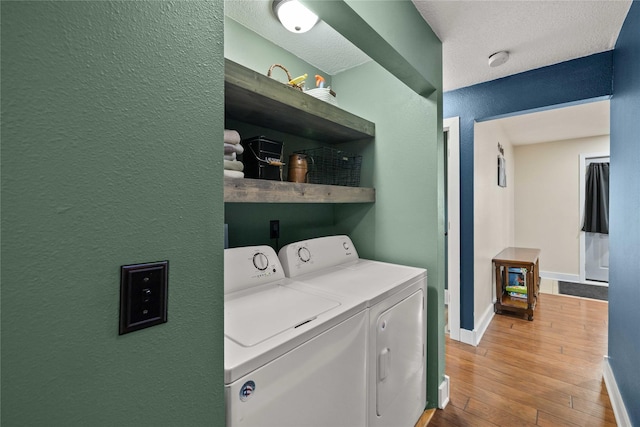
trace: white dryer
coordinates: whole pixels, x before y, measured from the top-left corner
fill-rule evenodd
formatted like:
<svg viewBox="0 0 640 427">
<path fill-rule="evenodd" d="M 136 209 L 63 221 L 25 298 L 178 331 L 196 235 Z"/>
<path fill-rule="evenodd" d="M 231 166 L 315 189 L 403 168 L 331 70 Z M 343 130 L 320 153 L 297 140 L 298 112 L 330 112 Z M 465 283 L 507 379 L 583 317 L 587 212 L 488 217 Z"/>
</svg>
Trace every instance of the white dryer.
<svg viewBox="0 0 640 427">
<path fill-rule="evenodd" d="M 334 295 L 311 289 L 285 277 L 277 255 L 269 245 L 225 249 L 224 351 L 226 420 L 227 426 L 277 427 L 290 426 L 362 426 L 366 424 L 366 356 L 367 311 L 364 303 L 353 298 Z"/>
<path fill-rule="evenodd" d="M 367 331 L 367 425 L 371 427 L 383 426 L 404 427 L 413 427 L 426 407 L 426 287 L 427 273 L 425 269 L 360 259 L 352 242 L 348 236 L 330 236 L 293 243 L 282 248 L 279 254 L 286 276 L 305 284 L 308 289 L 321 290 L 337 298 L 351 297 L 364 302 L 367 307 L 369 325 Z"/>
</svg>

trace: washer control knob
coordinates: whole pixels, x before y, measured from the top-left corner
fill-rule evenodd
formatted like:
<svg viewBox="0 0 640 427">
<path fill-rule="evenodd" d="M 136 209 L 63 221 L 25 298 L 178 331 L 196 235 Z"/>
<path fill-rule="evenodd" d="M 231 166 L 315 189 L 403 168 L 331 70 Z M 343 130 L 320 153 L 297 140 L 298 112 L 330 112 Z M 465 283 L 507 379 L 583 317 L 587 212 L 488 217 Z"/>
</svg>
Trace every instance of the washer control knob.
<svg viewBox="0 0 640 427">
<path fill-rule="evenodd" d="M 349 244 L 345 241 L 344 243 L 343 241 L 343 246 L 345 250 L 349 250 L 350 249 Z"/>
<path fill-rule="evenodd" d="M 306 262 L 310 261 L 311 255 L 309 250 L 305 247 L 302 247 L 298 249 L 298 256 L 301 261 L 306 263 Z"/>
<path fill-rule="evenodd" d="M 255 267 L 259 270 L 263 271 L 267 269 L 269 264 L 269 261 L 267 257 L 264 253 L 260 252 L 257 253 L 253 255 L 253 263 Z"/>
</svg>

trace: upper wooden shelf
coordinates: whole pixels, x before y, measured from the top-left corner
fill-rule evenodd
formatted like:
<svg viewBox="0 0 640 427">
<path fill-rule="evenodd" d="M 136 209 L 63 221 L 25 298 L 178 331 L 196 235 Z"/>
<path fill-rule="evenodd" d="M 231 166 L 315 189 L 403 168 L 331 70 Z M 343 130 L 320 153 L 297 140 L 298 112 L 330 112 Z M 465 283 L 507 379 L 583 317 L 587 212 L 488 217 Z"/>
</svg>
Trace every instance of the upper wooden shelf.
<svg viewBox="0 0 640 427">
<path fill-rule="evenodd" d="M 321 100 L 315 98 L 275 80 L 225 58 L 225 102 L 226 116 L 233 119 L 327 143 L 337 143 L 375 137 L 375 124 Z"/>
<path fill-rule="evenodd" d="M 231 203 L 371 203 L 375 201 L 375 190 L 371 188 L 339 186 L 315 184 L 294 183 L 255 179 L 232 178 L 224 177 L 224 201 Z"/>
</svg>

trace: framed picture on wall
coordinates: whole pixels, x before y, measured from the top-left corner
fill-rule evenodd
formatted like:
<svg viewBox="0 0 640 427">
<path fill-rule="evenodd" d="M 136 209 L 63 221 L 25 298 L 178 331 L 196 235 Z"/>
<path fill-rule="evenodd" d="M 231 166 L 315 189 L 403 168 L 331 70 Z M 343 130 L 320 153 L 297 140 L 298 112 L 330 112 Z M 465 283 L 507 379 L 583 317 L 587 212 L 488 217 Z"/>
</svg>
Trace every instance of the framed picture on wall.
<svg viewBox="0 0 640 427">
<path fill-rule="evenodd" d="M 502 187 L 506 187 L 507 185 L 506 172 L 506 161 L 503 155 L 499 154 L 498 157 L 498 174 L 497 172 L 498 180 L 498 186 Z"/>
</svg>

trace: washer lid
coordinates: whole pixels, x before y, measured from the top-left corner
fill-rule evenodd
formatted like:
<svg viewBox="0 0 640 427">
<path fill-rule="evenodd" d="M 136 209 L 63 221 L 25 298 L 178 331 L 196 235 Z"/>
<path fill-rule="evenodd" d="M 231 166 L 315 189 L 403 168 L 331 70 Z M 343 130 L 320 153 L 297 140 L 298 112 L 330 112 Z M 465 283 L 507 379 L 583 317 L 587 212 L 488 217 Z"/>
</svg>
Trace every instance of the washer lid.
<svg viewBox="0 0 640 427">
<path fill-rule="evenodd" d="M 296 280 L 309 286 L 314 289 L 321 289 L 329 295 L 350 296 L 365 301 L 367 306 L 371 307 L 395 293 L 407 287 L 411 286 L 419 280 L 426 278 L 426 270 L 418 268 L 363 259 L 359 259 L 355 262 L 347 263 L 320 271 L 297 277 Z"/>
<path fill-rule="evenodd" d="M 255 288 L 250 292 L 241 292 L 229 295 L 225 299 L 225 334 L 228 338 L 245 347 L 250 347 L 269 339 L 287 330 L 293 329 L 314 319 L 319 315 L 340 305 L 337 301 L 278 284 L 273 284 Z"/>
</svg>

